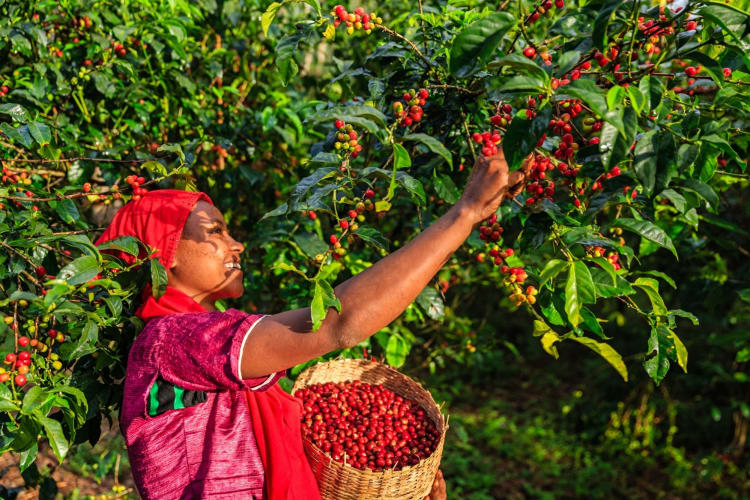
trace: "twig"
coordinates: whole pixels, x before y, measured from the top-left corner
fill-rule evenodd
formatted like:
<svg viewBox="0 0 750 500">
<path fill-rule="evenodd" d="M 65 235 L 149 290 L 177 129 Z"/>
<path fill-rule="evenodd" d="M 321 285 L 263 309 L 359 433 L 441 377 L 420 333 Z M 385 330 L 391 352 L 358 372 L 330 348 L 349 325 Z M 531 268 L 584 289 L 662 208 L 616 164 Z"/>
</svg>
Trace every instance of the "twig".
<svg viewBox="0 0 750 500">
<path fill-rule="evenodd" d="M 466 120 L 466 115 L 462 110 L 462 121 L 467 137 L 468 142 L 474 163 L 476 160 L 476 154 L 471 133 L 470 132 Z"/>
<path fill-rule="evenodd" d="M 102 231 L 106 229 L 104 226 L 100 228 L 90 228 L 86 229 L 62 232 L 53 233 L 47 236 L 62 236 L 82 234 L 90 233 L 91 232 Z"/>
<path fill-rule="evenodd" d="M 430 62 L 413 42 L 402 35 L 390 29 L 385 26 L 378 24 L 373 25 L 379 29 L 383 30 L 391 36 L 402 40 L 408 44 L 417 54 L 425 63 L 428 67 L 432 66 Z"/>
<path fill-rule="evenodd" d="M 114 159 L 100 158 L 78 157 L 73 158 L 49 159 L 3 159 L 4 162 L 21 163 L 59 163 L 64 162 L 87 161 L 109 163 L 145 163 L 145 162 L 158 160 L 158 158 L 154 157 L 146 159 Z"/>
<path fill-rule="evenodd" d="M 26 172 L 50 175 L 54 176 L 65 177 L 67 174 L 63 171 L 58 170 L 36 169 L 29 170 L 21 168 L 13 167 L 6 167 L 6 169 L 12 172 L 16 172 L 21 173 Z M 8 160 L 0 160 L 0 162 L 10 161 Z"/>
<path fill-rule="evenodd" d="M 473 90 L 457 85 L 437 84 L 426 85 L 426 88 L 439 89 L 449 90 L 447 89 L 455 90 L 472 95 L 478 95 L 484 93 L 484 90 Z"/>
</svg>

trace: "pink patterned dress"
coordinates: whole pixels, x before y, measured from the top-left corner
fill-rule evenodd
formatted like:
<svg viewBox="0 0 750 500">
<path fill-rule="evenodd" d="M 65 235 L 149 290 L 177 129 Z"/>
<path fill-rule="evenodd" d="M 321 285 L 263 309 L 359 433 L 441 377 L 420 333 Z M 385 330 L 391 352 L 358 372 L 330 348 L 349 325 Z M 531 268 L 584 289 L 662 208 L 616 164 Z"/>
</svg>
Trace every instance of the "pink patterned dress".
<svg viewBox="0 0 750 500">
<path fill-rule="evenodd" d="M 142 498 L 160 500 L 210 498 L 233 499 L 260 499 L 264 497 L 264 470 L 253 432 L 244 390 L 263 391 L 273 386 L 286 372 L 281 372 L 257 379 L 244 380 L 240 377 L 239 362 L 244 342 L 262 316 L 230 309 L 224 312 L 217 311 L 168 315 L 151 320 L 138 336 L 129 353 L 120 423 L 127 446 L 131 467 L 138 490 Z"/>
</svg>

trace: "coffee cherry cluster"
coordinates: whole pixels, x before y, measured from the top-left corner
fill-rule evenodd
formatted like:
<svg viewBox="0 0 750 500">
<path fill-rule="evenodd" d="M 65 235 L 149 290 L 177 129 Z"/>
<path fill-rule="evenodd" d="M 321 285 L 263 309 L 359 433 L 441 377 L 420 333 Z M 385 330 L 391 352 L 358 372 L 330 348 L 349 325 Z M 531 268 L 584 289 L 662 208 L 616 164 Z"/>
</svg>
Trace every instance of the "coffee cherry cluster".
<svg viewBox="0 0 750 500">
<path fill-rule="evenodd" d="M 498 242 L 503 232 L 503 228 L 497 223 L 497 214 L 492 214 L 491 216 L 480 224 L 479 231 L 479 236 L 482 241 L 489 242 Z"/>
<path fill-rule="evenodd" d="M 127 53 L 126 49 L 122 44 L 115 42 L 113 45 L 113 49 L 116 54 L 120 57 L 125 57 Z"/>
<path fill-rule="evenodd" d="M 557 149 L 555 150 L 554 154 L 555 158 L 562 160 L 566 160 L 572 158 L 576 153 L 580 146 L 574 139 L 573 135 L 569 133 L 563 135 Z"/>
<path fill-rule="evenodd" d="M 355 9 L 354 13 L 348 13 L 343 5 L 336 5 L 331 14 L 334 18 L 334 27 L 337 27 L 344 23 L 347 33 L 351 35 L 356 30 L 364 30 L 366 34 L 370 34 L 374 24 L 382 24 L 382 18 L 378 17 L 375 13 L 367 14 L 363 8 L 359 7 Z"/>
<path fill-rule="evenodd" d="M 485 156 L 492 156 L 498 153 L 497 145 L 501 142 L 502 138 L 498 131 L 486 131 L 482 133 L 477 132 L 472 135 L 472 139 L 477 143 L 482 145 L 481 153 Z"/>
<path fill-rule="evenodd" d="M 549 158 L 540 154 L 535 154 L 531 162 L 529 173 L 526 178 L 527 182 L 525 190 L 530 196 L 526 201 L 526 205 L 531 205 L 543 198 L 553 200 L 555 189 L 555 183 L 546 179 L 547 171 L 554 170 L 555 167 Z"/>
<path fill-rule="evenodd" d="M 0 85 L 0 98 L 1 98 L 5 96 L 10 92 L 8 85 L 2 84 L 4 85 Z"/>
<path fill-rule="evenodd" d="M 619 261 L 619 254 L 613 251 L 607 252 L 603 247 L 597 246 L 589 246 L 585 248 L 588 256 L 595 257 L 602 257 L 606 255 L 606 259 L 610 262 L 616 271 L 621 268 Z M 622 230 L 620 228 L 620 234 L 622 234 Z"/>
<path fill-rule="evenodd" d="M 399 124 L 404 127 L 411 126 L 413 123 L 421 121 L 423 114 L 423 107 L 429 97 L 429 92 L 424 88 L 417 91 L 412 89 L 404 93 L 402 97 L 404 103 L 396 100 L 393 104 L 393 110 L 396 117 L 400 120 Z"/>
<path fill-rule="evenodd" d="M 490 122 L 495 126 L 504 128 L 508 126 L 512 120 L 513 117 L 512 114 L 513 109 L 511 105 L 506 103 L 507 104 L 498 105 L 496 114 L 490 117 Z"/>
<path fill-rule="evenodd" d="M 362 145 L 358 141 L 359 135 L 352 125 L 348 124 L 341 120 L 335 120 L 335 126 L 337 130 L 334 146 L 339 156 L 343 158 L 349 155 L 353 158 L 357 158 L 362 149 Z"/>
<path fill-rule="evenodd" d="M 527 302 L 532 305 L 536 303 L 536 296 L 538 293 L 537 289 L 533 286 L 527 286 L 525 291 L 519 286 L 514 287 L 514 293 L 510 295 L 510 299 L 516 307 L 518 307 L 525 302 Z"/>
<path fill-rule="evenodd" d="M 360 470 L 368 469 L 374 471 L 397 470 L 414 465 L 433 454 L 440 440 L 440 433 L 425 411 L 416 403 L 399 395 L 379 384 L 370 384 L 355 380 L 351 382 L 328 383 L 311 385 L 296 392 L 295 397 L 301 400 L 303 405 L 302 424 L 302 435 L 337 462 L 344 463 Z"/>
<path fill-rule="evenodd" d="M 555 0 L 554 2 L 551 0 L 546 0 L 541 3 L 537 5 L 533 12 L 529 15 L 526 21 L 528 24 L 532 24 L 539 19 L 541 15 L 550 15 L 554 6 L 558 9 L 563 9 L 565 5 L 563 0 Z"/>
</svg>

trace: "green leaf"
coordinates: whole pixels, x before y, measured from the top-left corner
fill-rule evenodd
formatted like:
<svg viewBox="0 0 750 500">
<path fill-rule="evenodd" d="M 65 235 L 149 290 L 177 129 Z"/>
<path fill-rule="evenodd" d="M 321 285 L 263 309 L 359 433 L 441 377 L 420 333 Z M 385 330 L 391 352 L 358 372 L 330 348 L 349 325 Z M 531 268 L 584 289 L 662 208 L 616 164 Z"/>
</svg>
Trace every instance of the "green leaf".
<svg viewBox="0 0 750 500">
<path fill-rule="evenodd" d="M 32 387 L 24 396 L 22 404 L 22 412 L 26 414 L 31 414 L 34 410 L 43 406 L 48 402 L 54 399 L 54 395 L 49 393 L 44 389 L 38 385 Z"/>
<path fill-rule="evenodd" d="M 158 298 L 164 294 L 166 290 L 168 280 L 166 270 L 159 260 L 154 258 L 150 260 L 150 268 L 152 291 L 153 297 Z"/>
<path fill-rule="evenodd" d="M 160 145 L 157 149 L 157 152 L 166 152 L 176 154 L 182 163 L 185 163 L 185 155 L 181 145 L 176 143 L 168 143 Z"/>
<path fill-rule="evenodd" d="M 363 226 L 355 230 L 354 234 L 358 236 L 363 240 L 374 245 L 380 249 L 388 251 L 388 240 L 377 230 L 371 227 Z"/>
<path fill-rule="evenodd" d="M 658 289 L 658 281 L 651 278 L 640 277 L 633 282 L 633 286 L 641 288 L 647 295 L 652 305 L 653 312 L 658 315 L 663 316 L 667 315 L 667 309 L 661 296 Z"/>
<path fill-rule="evenodd" d="M 584 306 L 585 307 L 581 307 L 581 316 L 583 320 L 582 325 L 592 332 L 599 336 L 601 338 L 605 338 L 602 327 L 598 320 L 596 316 L 591 310 Z"/>
<path fill-rule="evenodd" d="M 652 130 L 648 132 L 637 142 L 634 153 L 634 170 L 643 187 L 643 191 L 650 196 L 653 192 L 656 181 L 656 177 L 658 154 L 657 155 L 658 147 L 656 139 L 657 130 Z"/>
<path fill-rule="evenodd" d="M 0 132 L 4 133 L 9 138 L 21 144 L 27 148 L 30 148 L 33 144 L 33 140 L 30 134 L 28 126 L 24 125 L 19 127 L 14 127 L 10 124 L 6 122 L 2 122 L 0 125 Z"/>
<path fill-rule="evenodd" d="M 685 198 L 680 194 L 676 191 L 670 188 L 662 191 L 659 195 L 665 198 L 671 202 L 679 212 L 684 214 L 687 206 L 687 202 Z"/>
<path fill-rule="evenodd" d="M 639 88 L 633 85 L 629 85 L 626 90 L 631 103 L 637 114 L 640 115 L 645 109 L 647 103 L 645 95 L 641 92 Z"/>
<path fill-rule="evenodd" d="M 623 126 L 620 132 L 617 126 L 613 124 L 611 118 L 605 122 L 602 128 L 600 141 L 599 145 L 600 149 L 602 162 L 607 170 L 611 169 L 626 157 L 634 140 L 637 129 L 637 119 L 635 113 L 632 108 L 629 107 L 624 110 L 622 122 Z"/>
<path fill-rule="evenodd" d="M 626 383 L 628 380 L 628 372 L 621 355 L 608 344 L 597 341 L 587 337 L 582 337 L 570 336 L 569 338 L 584 345 L 600 355 L 609 363 L 613 366 Z"/>
<path fill-rule="evenodd" d="M 402 367 L 411 349 L 411 345 L 404 337 L 397 333 L 392 333 L 389 338 L 385 350 L 387 363 L 396 368 Z"/>
<path fill-rule="evenodd" d="M 393 145 L 394 163 L 394 167 L 396 170 L 404 168 L 410 167 L 412 163 L 409 155 L 405 148 L 401 144 L 395 143 Z"/>
<path fill-rule="evenodd" d="M 73 285 L 84 283 L 94 278 L 99 272 L 98 262 L 95 256 L 87 255 L 79 257 L 71 262 L 58 272 L 57 279 L 64 280 Z"/>
<path fill-rule="evenodd" d="M 0 104 L 0 114 L 5 114 L 9 115 L 14 122 L 25 123 L 29 122 L 29 116 L 25 108 L 19 104 L 15 103 L 8 103 L 4 104 Z"/>
<path fill-rule="evenodd" d="M 723 31 L 727 32 L 738 42 L 742 43 L 744 38 L 748 31 L 748 23 L 750 22 L 747 14 L 729 5 L 725 5 L 721 3 L 708 1 L 706 6 L 702 7 L 698 12 L 699 15 L 715 23 L 722 28 Z"/>
<path fill-rule="evenodd" d="M 311 188 L 319 183 L 323 180 L 333 176 L 339 171 L 336 167 L 321 167 L 310 175 L 302 179 L 297 185 L 292 195 L 292 199 L 298 200 L 303 198 Z"/>
<path fill-rule="evenodd" d="M 750 303 L 750 288 L 747 288 L 740 290 L 737 292 L 741 300 L 746 301 L 744 302 Z"/>
<path fill-rule="evenodd" d="M 61 200 L 48 202 L 52 208 L 54 208 L 59 217 L 67 224 L 73 224 L 80 219 L 80 215 L 76 205 L 71 199 L 63 199 Z"/>
<path fill-rule="evenodd" d="M 505 12 L 498 12 L 489 15 L 477 21 L 465 28 L 456 36 L 450 51 L 450 71 L 456 78 L 464 78 L 471 75 L 480 69 L 493 57 L 505 34 L 516 22 L 515 16 Z"/>
<path fill-rule="evenodd" d="M 580 261 L 575 261 L 569 268 L 565 292 L 565 311 L 571 324 L 576 328 L 582 320 L 580 310 L 583 303 L 593 303 L 596 299 L 596 293 L 591 275 L 589 270 L 585 263 Z"/>
<path fill-rule="evenodd" d="M 547 105 L 539 110 L 536 117 L 532 120 L 527 120 L 517 117 L 512 120 L 508 129 L 503 139 L 503 151 L 510 170 L 514 170 L 520 167 L 524 159 L 532 152 L 549 128 L 549 124 L 552 113 L 551 106 Z"/>
<path fill-rule="evenodd" d="M 320 327 L 326 316 L 329 308 L 334 307 L 340 314 L 341 310 L 341 302 L 335 295 L 333 288 L 327 280 L 323 279 L 316 279 L 313 285 L 313 297 L 311 305 L 311 317 L 313 324 L 313 331 L 317 331 Z"/>
<path fill-rule="evenodd" d="M 617 286 L 617 280 L 618 276 L 611 262 L 607 259 L 603 257 L 594 257 L 592 260 L 604 271 L 611 277 L 612 282 L 612 286 Z"/>
<path fill-rule="evenodd" d="M 719 198 L 715 191 L 708 185 L 695 179 L 685 179 L 684 181 L 685 187 L 695 192 L 708 202 L 714 210 L 718 207 L 719 202 Z"/>
<path fill-rule="evenodd" d="M 487 68 L 493 70 L 508 66 L 517 70 L 521 73 L 529 75 L 539 79 L 545 82 L 545 86 L 549 81 L 550 77 L 536 62 L 519 54 L 511 54 L 489 64 Z"/>
<path fill-rule="evenodd" d="M 455 204 L 460 198 L 461 193 L 460 192 L 451 178 L 446 174 L 442 174 L 434 177 L 434 187 L 436 192 L 441 199 L 451 204 Z"/>
<path fill-rule="evenodd" d="M 660 271 L 651 270 L 649 271 L 643 271 L 638 274 L 642 274 L 654 276 L 660 278 L 669 284 L 673 289 L 677 289 L 676 283 L 671 277 Z"/>
<path fill-rule="evenodd" d="M 569 261 L 562 260 L 558 259 L 550 259 L 545 265 L 540 274 L 539 279 L 539 290 L 551 279 L 552 279 L 564 270 L 569 266 Z"/>
<path fill-rule="evenodd" d="M 369 105 L 351 105 L 349 106 L 338 106 L 321 110 L 307 117 L 304 121 L 313 123 L 326 122 L 331 122 L 338 120 L 354 123 L 354 120 L 361 119 L 365 119 L 370 122 L 373 122 L 382 127 L 385 127 L 388 119 L 383 113 L 374 107 Z"/>
<path fill-rule="evenodd" d="M 559 90 L 560 92 L 582 100 L 585 103 L 599 116 L 604 117 L 608 110 L 604 90 L 598 87 L 594 81 L 582 78 L 574 81 Z"/>
<path fill-rule="evenodd" d="M 34 121 L 27 124 L 31 135 L 37 143 L 41 146 L 45 146 L 51 142 L 51 135 L 50 128 L 46 124 Z"/>
<path fill-rule="evenodd" d="M 399 184 L 402 185 L 417 202 L 420 206 L 424 206 L 426 203 L 426 195 L 422 183 L 413 177 L 403 172 L 397 172 L 396 179 Z"/>
<path fill-rule="evenodd" d="M 675 353 L 677 358 L 678 364 L 683 370 L 686 374 L 687 372 L 688 353 L 685 346 L 678 336 L 673 331 L 666 328 L 669 333 L 669 337 L 672 341 L 674 345 Z"/>
<path fill-rule="evenodd" d="M 614 221 L 612 225 L 626 229 L 639 235 L 648 240 L 653 242 L 662 247 L 669 250 L 678 258 L 676 250 L 670 237 L 658 226 L 648 221 L 629 218 L 619 218 Z"/>
<path fill-rule="evenodd" d="M 38 421 L 42 424 L 52 449 L 61 464 L 64 459 L 69 449 L 69 443 L 64 434 L 60 423 L 53 419 L 39 415 L 38 416 Z"/>
<path fill-rule="evenodd" d="M 428 149 L 444 158 L 451 168 L 453 168 L 452 155 L 442 143 L 434 137 L 421 133 L 414 133 L 408 134 L 402 138 L 406 141 L 415 141 L 425 145 Z"/>
<path fill-rule="evenodd" d="M 650 337 L 648 343 L 648 358 L 644 362 L 644 367 L 648 375 L 658 384 L 659 384 L 668 371 L 670 365 L 667 350 L 672 347 L 670 340 L 670 331 L 665 327 L 661 325 L 652 328 Z"/>
<path fill-rule="evenodd" d="M 302 250 L 308 257 L 313 258 L 319 254 L 323 254 L 328 250 L 329 246 L 316 234 L 312 233 L 303 232 L 301 233 L 297 233 L 293 235 L 293 239 Z"/>
<path fill-rule="evenodd" d="M 279 9 L 283 4 L 278 2 L 272 2 L 266 10 L 261 16 L 261 24 L 262 30 L 265 36 L 267 36 L 268 30 L 274 19 Z"/>
<path fill-rule="evenodd" d="M 109 241 L 98 246 L 99 251 L 110 250 L 115 250 L 123 252 L 135 257 L 139 257 L 140 249 L 138 241 L 134 236 L 123 236 Z"/>
<path fill-rule="evenodd" d="M 435 288 L 429 285 L 422 290 L 422 291 L 417 297 L 415 301 L 425 312 L 432 320 L 441 320 L 444 315 L 444 304 L 441 297 Z"/>
<path fill-rule="evenodd" d="M 560 341 L 562 339 L 555 332 L 550 329 L 542 335 L 540 341 L 544 350 L 556 359 L 559 359 L 559 354 L 557 348 L 554 344 Z"/>
<path fill-rule="evenodd" d="M 80 338 L 74 343 L 65 343 L 59 348 L 63 358 L 67 361 L 71 361 L 92 353 L 96 351 L 96 344 L 98 340 L 99 327 L 92 321 L 88 321 L 82 330 Z"/>
<path fill-rule="evenodd" d="M 32 465 L 36 459 L 38 454 L 38 444 L 34 441 L 30 447 L 24 450 L 19 453 L 19 468 L 22 473 L 28 469 Z"/>
<path fill-rule="evenodd" d="M 499 92 L 520 91 L 526 91 L 536 93 L 543 93 L 545 90 L 545 81 L 539 78 L 529 76 L 519 75 L 508 78 L 506 77 L 498 77 L 490 80 L 489 84 L 491 88 Z"/>
<path fill-rule="evenodd" d="M 609 0 L 599 11 L 593 27 L 592 39 L 595 47 L 601 50 L 604 50 L 607 43 L 607 39 L 608 35 L 607 31 L 610 23 L 614 17 L 617 9 L 625 5 L 625 3 L 620 0 Z"/>
<path fill-rule="evenodd" d="M 617 108 L 621 104 L 624 99 L 626 94 L 626 90 L 622 87 L 618 85 L 615 85 L 608 90 L 606 98 L 609 110 Z"/>
</svg>

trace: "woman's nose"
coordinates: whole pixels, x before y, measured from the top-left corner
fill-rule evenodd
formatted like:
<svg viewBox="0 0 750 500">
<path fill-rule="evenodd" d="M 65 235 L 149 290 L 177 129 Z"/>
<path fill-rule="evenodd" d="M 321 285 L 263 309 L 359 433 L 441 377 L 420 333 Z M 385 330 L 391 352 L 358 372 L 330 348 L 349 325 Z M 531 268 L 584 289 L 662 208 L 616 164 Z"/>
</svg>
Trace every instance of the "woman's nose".
<svg viewBox="0 0 750 500">
<path fill-rule="evenodd" d="M 235 240 L 230 236 L 230 249 L 231 247 L 232 251 L 236 251 L 239 254 L 245 251 L 245 246 L 241 243 Z"/>
</svg>

